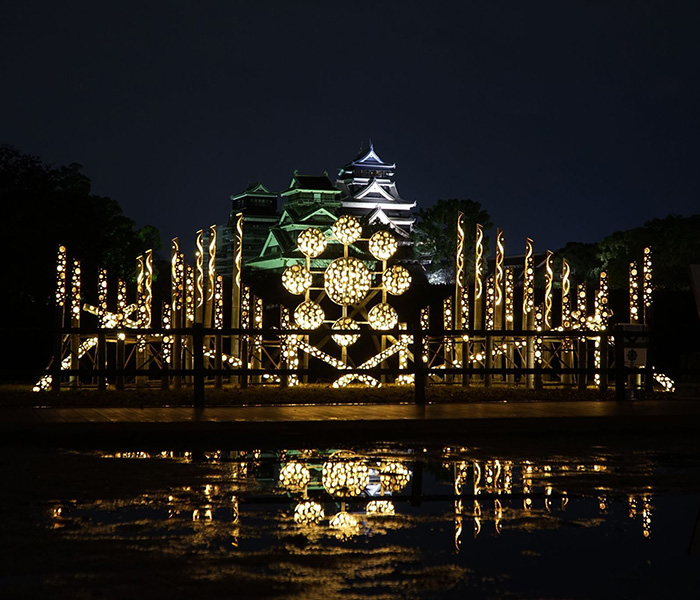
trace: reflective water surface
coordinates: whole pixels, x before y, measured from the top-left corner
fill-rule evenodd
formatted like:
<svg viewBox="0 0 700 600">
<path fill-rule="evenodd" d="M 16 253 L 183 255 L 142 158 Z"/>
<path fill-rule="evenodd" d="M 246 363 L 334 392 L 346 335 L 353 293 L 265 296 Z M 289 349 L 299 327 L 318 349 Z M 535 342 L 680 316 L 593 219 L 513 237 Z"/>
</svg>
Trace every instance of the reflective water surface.
<svg viewBox="0 0 700 600">
<path fill-rule="evenodd" d="M 477 447 L 414 448 L 378 445 L 373 448 L 254 450 L 87 452 L 18 449 L 6 451 L 2 461 L 1 531 L 4 551 L 0 595 L 87 598 L 119 598 L 141 593 L 151 597 L 393 598 L 695 598 L 700 597 L 700 532 L 695 531 L 700 505 L 700 460 L 694 451 L 626 451 L 592 448 L 585 456 L 487 452 Z"/>
</svg>

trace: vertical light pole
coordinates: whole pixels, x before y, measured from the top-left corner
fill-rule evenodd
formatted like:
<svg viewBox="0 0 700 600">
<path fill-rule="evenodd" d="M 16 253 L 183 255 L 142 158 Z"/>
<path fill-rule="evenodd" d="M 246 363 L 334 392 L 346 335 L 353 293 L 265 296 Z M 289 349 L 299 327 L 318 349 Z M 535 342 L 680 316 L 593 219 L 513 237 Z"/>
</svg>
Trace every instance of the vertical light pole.
<svg viewBox="0 0 700 600">
<path fill-rule="evenodd" d="M 524 262 L 523 305 L 523 328 L 531 332 L 534 328 L 534 308 L 535 296 L 534 277 L 535 273 L 533 256 L 534 252 L 532 238 L 526 238 L 526 252 Z M 534 341 L 532 335 L 527 335 L 526 342 L 526 365 L 528 369 L 534 369 Z M 534 376 L 531 372 L 526 375 L 527 389 L 534 389 Z"/>
<path fill-rule="evenodd" d="M 79 260 L 75 259 L 72 266 L 71 278 L 70 315 L 72 328 L 79 328 L 81 317 L 81 265 Z M 79 367 L 80 333 L 75 332 L 71 334 L 71 354 L 70 369 L 77 371 Z M 70 381 L 72 388 L 77 388 L 79 384 L 79 375 L 76 373 L 71 375 Z"/>
</svg>

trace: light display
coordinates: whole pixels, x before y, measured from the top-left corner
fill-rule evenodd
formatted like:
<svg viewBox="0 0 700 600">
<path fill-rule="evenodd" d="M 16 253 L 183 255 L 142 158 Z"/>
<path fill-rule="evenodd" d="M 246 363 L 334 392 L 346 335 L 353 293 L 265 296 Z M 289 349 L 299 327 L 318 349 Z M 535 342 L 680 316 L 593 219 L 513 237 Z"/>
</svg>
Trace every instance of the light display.
<svg viewBox="0 0 700 600">
<path fill-rule="evenodd" d="M 81 269 L 80 260 L 74 259 L 72 264 L 71 281 L 70 307 L 71 321 L 71 325 L 74 327 L 80 327 L 81 299 Z"/>
<path fill-rule="evenodd" d="M 523 311 L 527 314 L 532 312 L 534 308 L 535 297 L 534 280 L 535 271 L 534 268 L 534 260 L 533 255 L 534 251 L 533 246 L 533 240 L 530 238 L 526 238 L 526 252 L 524 262 L 523 306 Z"/>
<path fill-rule="evenodd" d="M 645 311 L 652 306 L 652 297 L 653 289 L 652 278 L 653 274 L 652 251 L 650 247 L 644 247 L 643 266 L 643 286 L 642 290 L 643 300 L 643 304 Z"/>
<path fill-rule="evenodd" d="M 369 483 L 369 469 L 364 461 L 351 458 L 345 459 L 342 454 L 337 459 L 324 462 L 322 466 L 322 482 L 323 486 L 328 493 L 334 496 L 343 498 L 348 497 L 357 496 L 362 493 Z"/>
<path fill-rule="evenodd" d="M 596 315 L 602 329 L 608 328 L 607 327 L 608 320 L 611 315 L 608 303 L 608 294 L 609 290 L 608 281 L 608 275 L 606 271 L 601 271 L 599 278 L 599 288 L 598 293 L 596 296 Z"/>
<path fill-rule="evenodd" d="M 298 305 L 294 312 L 294 318 L 298 327 L 305 329 L 313 330 L 316 329 L 322 325 L 325 318 L 325 314 L 321 306 L 311 300 L 305 301 Z"/>
<path fill-rule="evenodd" d="M 195 273 L 194 268 L 190 265 L 186 265 L 185 278 L 185 314 L 187 326 L 190 326 L 195 321 Z"/>
<path fill-rule="evenodd" d="M 395 461 L 386 461 L 381 463 L 379 471 L 380 473 L 380 482 L 382 490 L 386 492 L 397 493 L 401 492 L 406 486 L 410 482 L 411 474 L 410 470 L 402 463 Z"/>
<path fill-rule="evenodd" d="M 332 517 L 329 522 L 330 528 L 336 530 L 336 536 L 341 540 L 350 538 L 355 535 L 359 534 L 359 523 L 354 515 L 351 514 L 344 511 L 341 511 Z"/>
<path fill-rule="evenodd" d="M 660 373 L 654 373 L 653 377 L 656 382 L 662 387 L 665 392 L 673 393 L 675 390 L 675 383 L 673 379 L 664 374 Z"/>
<path fill-rule="evenodd" d="M 392 257 L 398 248 L 398 243 L 392 234 L 384 230 L 380 230 L 372 235 L 369 241 L 369 251 L 376 259 L 384 261 Z"/>
<path fill-rule="evenodd" d="M 342 317 L 333 323 L 332 329 L 360 331 L 360 327 L 358 323 L 349 317 Z M 332 338 L 340 347 L 346 347 L 355 343 L 359 338 L 359 334 L 333 334 Z"/>
<path fill-rule="evenodd" d="M 382 283 L 386 290 L 391 294 L 397 296 L 402 294 L 409 289 L 412 279 L 408 270 L 401 266 L 396 265 L 386 269 L 382 275 Z"/>
<path fill-rule="evenodd" d="M 395 516 L 396 512 L 393 502 L 386 500 L 371 500 L 367 505 L 365 511 L 367 516 L 370 517 Z"/>
<path fill-rule="evenodd" d="M 297 369 L 299 366 L 299 360 L 297 348 L 297 335 L 288 335 L 283 338 L 282 355 L 288 369 Z M 290 329 L 292 325 L 289 310 L 283 306 L 280 309 L 281 313 L 280 318 L 282 329 Z M 287 378 L 288 385 L 291 387 L 297 386 L 299 382 L 297 374 L 289 374 Z"/>
<path fill-rule="evenodd" d="M 552 257 L 554 252 L 547 250 L 546 256 L 545 275 L 545 286 L 544 309 L 544 325 L 547 329 L 551 329 L 552 325 L 552 298 L 553 278 Z"/>
<path fill-rule="evenodd" d="M 579 327 L 583 328 L 586 326 L 587 316 L 587 286 L 586 282 L 583 282 L 578 285 L 577 290 L 577 313 L 578 317 Z"/>
<path fill-rule="evenodd" d="M 297 295 L 303 294 L 312 286 L 312 275 L 305 267 L 299 264 L 294 264 L 287 268 L 282 275 L 282 282 L 284 287 L 291 293 Z"/>
<path fill-rule="evenodd" d="M 291 462 L 284 464 L 280 470 L 279 477 L 280 484 L 286 488 L 297 489 L 305 487 L 310 482 L 310 471 L 303 463 L 297 462 Z"/>
<path fill-rule="evenodd" d="M 389 330 L 395 328 L 398 323 L 398 316 L 395 309 L 390 305 L 386 303 L 380 303 L 371 308 L 368 314 L 368 322 L 371 327 L 376 330 Z"/>
<path fill-rule="evenodd" d="M 430 324 L 430 311 L 429 307 L 421 308 L 419 317 L 420 323 L 420 329 L 423 331 L 428 331 Z M 423 337 L 422 352 L 422 360 L 426 365 L 429 361 L 429 348 L 427 339 Z"/>
<path fill-rule="evenodd" d="M 333 261 L 324 272 L 324 287 L 330 299 L 337 304 L 342 305 L 356 304 L 364 298 L 369 290 L 372 279 L 372 274 L 362 261 L 353 257 L 343 257 Z"/>
<path fill-rule="evenodd" d="M 327 241 L 321 230 L 314 228 L 308 228 L 300 233 L 297 239 L 297 244 L 300 251 L 308 258 L 314 258 L 323 253 L 327 245 Z"/>
<path fill-rule="evenodd" d="M 636 261 L 629 264 L 629 309 L 630 323 L 634 324 L 639 322 L 639 275 Z"/>
<path fill-rule="evenodd" d="M 488 330 L 493 330 L 495 325 L 495 299 L 494 276 L 490 275 L 487 280 L 486 289 L 486 297 L 485 320 L 485 328 Z"/>
<path fill-rule="evenodd" d="M 126 282 L 121 279 L 118 279 L 117 286 L 117 326 L 122 328 L 125 317 L 125 313 L 127 305 L 127 289 Z"/>
<path fill-rule="evenodd" d="M 162 353 L 161 351 L 163 362 L 170 365 L 172 354 L 172 337 L 165 334 L 162 338 Z M 171 318 L 172 308 L 170 304 L 166 302 L 163 302 L 162 313 L 162 327 L 165 329 L 170 329 L 172 325 Z"/>
<path fill-rule="evenodd" d="M 219 329 L 223 329 L 223 279 L 221 275 L 216 275 L 215 279 L 214 298 L 213 309 L 214 307 L 214 328 Z"/>
<path fill-rule="evenodd" d="M 103 328 L 107 327 L 107 270 L 103 268 L 99 268 L 98 271 L 98 307 L 97 305 L 98 313 L 97 312 L 98 319 L 98 327 Z"/>
<path fill-rule="evenodd" d="M 571 321 L 571 314 L 570 279 L 570 266 L 566 259 L 563 259 L 562 264 L 562 327 L 565 329 L 570 329 L 572 324 Z"/>
<path fill-rule="evenodd" d="M 544 356 L 543 351 L 543 338 L 539 335 L 535 338 L 534 349 L 534 353 L 535 363 L 540 367 L 543 363 Z M 535 329 L 539 332 L 543 331 L 544 327 L 544 308 L 542 303 L 535 308 Z"/>
<path fill-rule="evenodd" d="M 452 297 L 448 297 L 443 300 L 443 326 L 444 330 L 450 332 L 453 328 L 453 318 L 454 316 L 452 306 Z M 445 352 L 450 352 L 453 348 L 453 339 L 449 336 L 445 335 L 443 341 Z"/>
<path fill-rule="evenodd" d="M 500 325 L 498 315 L 503 302 L 504 268 L 503 269 L 504 251 L 504 232 L 499 228 L 497 229 L 496 246 L 496 253 L 494 279 L 495 295 L 495 300 L 494 304 L 497 316 L 496 319 L 498 325 Z"/>
<path fill-rule="evenodd" d="M 455 278 L 456 288 L 455 299 L 457 303 L 456 318 L 455 328 L 460 330 L 469 326 L 468 320 L 464 321 L 464 310 L 465 312 L 464 301 L 465 297 L 464 292 L 466 288 L 465 283 L 464 258 L 465 235 L 464 226 L 465 214 L 459 211 L 457 221 L 457 238 L 455 272 Z"/>
<path fill-rule="evenodd" d="M 294 520 L 296 524 L 307 526 L 319 523 L 325 516 L 324 510 L 321 504 L 316 502 L 307 500 L 308 501 L 301 502 L 295 507 L 294 514 Z"/>
<path fill-rule="evenodd" d="M 66 279 L 67 257 L 67 251 L 65 246 L 61 245 L 58 249 L 57 257 L 56 278 L 56 283 L 55 302 L 57 306 L 62 307 L 65 305 L 66 297 Z"/>
<path fill-rule="evenodd" d="M 251 294 L 250 289 L 247 285 L 243 285 L 241 295 L 241 328 L 245 330 L 250 328 L 251 310 Z M 247 335 L 243 337 L 247 339 Z"/>
<path fill-rule="evenodd" d="M 209 239 L 208 252 L 209 258 L 207 271 L 208 277 L 208 287 L 207 302 L 212 302 L 213 300 L 215 289 L 215 283 L 216 271 L 215 267 L 216 263 L 217 235 L 217 229 L 216 225 L 211 225 L 209 229 Z"/>
<path fill-rule="evenodd" d="M 477 222 L 476 227 L 475 252 L 475 307 L 480 300 L 481 302 L 483 290 L 483 240 L 484 236 L 483 231 L 483 226 Z M 475 320 L 478 320 L 481 316 L 475 311 Z M 478 328 L 478 325 L 475 321 L 474 328 Z"/>
<path fill-rule="evenodd" d="M 358 219 L 349 215 L 341 215 L 333 225 L 331 229 L 336 238 L 342 243 L 346 245 L 350 245 L 357 241 L 362 236 L 362 228 Z"/>
<path fill-rule="evenodd" d="M 199 229 L 196 233 L 195 248 L 195 308 L 198 320 L 200 320 L 204 301 L 204 260 L 203 237 L 203 230 Z"/>
<path fill-rule="evenodd" d="M 505 270 L 505 294 L 504 298 L 505 310 L 505 319 L 507 327 L 512 327 L 514 320 L 514 271 L 513 267 L 507 267 Z"/>
</svg>

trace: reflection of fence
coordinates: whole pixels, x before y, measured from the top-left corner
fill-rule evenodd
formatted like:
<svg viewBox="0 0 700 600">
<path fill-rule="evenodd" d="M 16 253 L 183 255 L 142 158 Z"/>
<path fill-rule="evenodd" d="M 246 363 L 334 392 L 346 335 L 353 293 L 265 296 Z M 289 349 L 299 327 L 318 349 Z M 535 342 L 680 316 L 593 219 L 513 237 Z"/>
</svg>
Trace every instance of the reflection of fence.
<svg viewBox="0 0 700 600">
<path fill-rule="evenodd" d="M 376 334 L 397 340 L 395 353 L 360 365 L 346 364 L 319 350 L 312 357 L 318 359 L 309 363 L 293 359 L 288 351 L 290 339 L 301 345 L 307 330 L 266 328 L 206 328 L 195 324 L 186 328 L 61 328 L 56 333 L 52 363 L 37 387 L 55 391 L 91 385 L 103 390 L 110 384 L 119 390 L 129 386 L 146 387 L 156 384 L 162 389 L 191 387 L 196 403 L 204 403 L 206 384 L 221 389 L 224 379 L 245 388 L 250 385 L 273 384 L 287 386 L 291 381 L 332 380 L 342 376 L 393 379 L 397 384 L 414 383 L 416 402 L 425 402 L 425 387 L 436 385 L 467 386 L 474 385 L 543 388 L 549 386 L 606 389 L 613 384 L 618 399 L 624 399 L 627 390 L 642 386 L 649 391 L 654 380 L 648 357 L 649 335 L 646 330 L 630 332 L 617 327 L 611 331 L 455 330 L 432 330 L 411 323 L 405 329 L 387 330 Z M 321 336 L 357 333 L 349 330 L 326 329 L 315 334 Z"/>
</svg>

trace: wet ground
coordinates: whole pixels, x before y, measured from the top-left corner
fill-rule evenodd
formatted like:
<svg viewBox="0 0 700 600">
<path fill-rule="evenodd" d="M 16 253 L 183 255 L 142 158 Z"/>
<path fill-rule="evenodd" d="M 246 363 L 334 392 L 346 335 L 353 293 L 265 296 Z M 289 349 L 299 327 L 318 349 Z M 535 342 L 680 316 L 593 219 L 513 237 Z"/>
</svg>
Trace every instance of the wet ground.
<svg viewBox="0 0 700 600">
<path fill-rule="evenodd" d="M 663 437 L 581 445 L 518 444 L 430 446 L 375 444 L 337 448 L 285 448 L 209 449 L 192 453 L 183 448 L 113 451 L 5 447 L 0 458 L 0 548 L 0 596 L 4 598 L 186 598 L 700 598 L 700 453 L 693 437 Z"/>
</svg>

